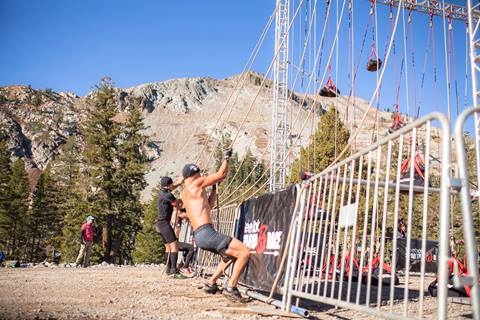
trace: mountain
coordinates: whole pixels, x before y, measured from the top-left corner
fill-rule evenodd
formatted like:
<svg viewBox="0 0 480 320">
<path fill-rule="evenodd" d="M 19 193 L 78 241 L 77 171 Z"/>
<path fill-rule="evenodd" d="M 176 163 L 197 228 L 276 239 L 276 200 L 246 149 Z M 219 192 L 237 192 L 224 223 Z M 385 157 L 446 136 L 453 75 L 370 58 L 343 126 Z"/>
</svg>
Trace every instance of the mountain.
<svg viewBox="0 0 480 320">
<path fill-rule="evenodd" d="M 149 147 L 149 154 L 151 161 L 151 170 L 146 176 L 148 186 L 143 194 L 143 199 L 149 198 L 152 188 L 157 185 L 160 177 L 164 175 L 179 176 L 184 163 L 197 161 L 197 155 L 201 154 L 199 163 L 201 167 L 211 167 L 214 161 L 211 155 L 222 134 L 226 133 L 235 136 L 247 112 L 251 109 L 238 135 L 234 148 L 242 157 L 249 148 L 256 157 L 269 161 L 268 143 L 270 138 L 271 122 L 271 101 L 272 97 L 271 82 L 266 81 L 266 86 L 259 91 L 260 85 L 263 79 L 260 74 L 252 72 L 220 80 L 205 77 L 178 79 L 142 84 L 134 87 L 117 89 L 118 113 L 116 117 L 120 121 L 128 110 L 126 102 L 130 96 L 141 98 L 147 131 L 152 141 Z M 49 89 L 43 90 L 35 90 L 28 86 L 8 86 L 0 88 L 0 125 L 9 134 L 8 146 L 13 158 L 23 158 L 29 169 L 30 177 L 33 185 L 41 170 L 61 152 L 61 147 L 68 137 L 75 136 L 78 144 L 82 145 L 81 125 L 86 117 L 88 95 L 83 97 L 67 92 L 55 92 Z M 291 93 L 289 117 L 294 120 L 290 128 L 293 139 L 298 135 L 302 145 L 308 144 L 308 137 L 315 127 L 314 123 L 327 107 L 336 107 L 347 127 L 356 129 L 368 105 L 367 101 L 355 97 L 355 107 L 347 97 L 329 98 L 317 97 L 315 108 L 315 120 L 307 120 L 308 111 L 314 101 L 313 96 Z M 377 110 L 372 107 L 354 145 L 357 150 L 371 143 L 376 121 Z M 378 111 L 380 135 L 384 135 L 391 118 L 391 113 Z M 245 86 L 236 85 L 245 78 Z M 224 109 L 221 123 L 217 122 Z M 224 108 L 230 96 L 230 104 Z M 259 93 L 253 106 L 252 101 Z"/>
</svg>

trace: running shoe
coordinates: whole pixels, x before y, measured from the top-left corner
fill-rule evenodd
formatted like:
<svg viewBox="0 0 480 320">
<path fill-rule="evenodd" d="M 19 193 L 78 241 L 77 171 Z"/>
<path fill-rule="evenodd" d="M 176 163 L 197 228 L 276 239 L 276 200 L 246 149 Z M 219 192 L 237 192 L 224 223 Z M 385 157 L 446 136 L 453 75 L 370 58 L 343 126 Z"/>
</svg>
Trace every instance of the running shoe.
<svg viewBox="0 0 480 320">
<path fill-rule="evenodd" d="M 213 284 L 205 283 L 203 287 L 203 291 L 210 294 L 214 294 L 218 292 L 220 290 L 216 284 Z"/>
<path fill-rule="evenodd" d="M 224 288 L 223 292 L 222 292 L 225 297 L 234 302 L 239 302 L 243 303 L 244 301 L 244 300 L 237 287 L 233 288 L 227 287 L 228 288 Z"/>
<path fill-rule="evenodd" d="M 180 274 L 184 275 L 184 276 L 189 278 L 193 277 L 193 275 L 192 271 L 188 268 L 180 268 L 179 270 Z"/>
</svg>

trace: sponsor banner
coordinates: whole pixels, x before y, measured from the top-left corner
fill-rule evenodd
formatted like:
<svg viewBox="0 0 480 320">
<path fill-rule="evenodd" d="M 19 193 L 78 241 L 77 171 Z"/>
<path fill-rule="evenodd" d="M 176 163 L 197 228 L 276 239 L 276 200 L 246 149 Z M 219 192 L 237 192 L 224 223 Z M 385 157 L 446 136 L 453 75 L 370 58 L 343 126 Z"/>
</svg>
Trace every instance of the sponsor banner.
<svg viewBox="0 0 480 320">
<path fill-rule="evenodd" d="M 438 246 L 438 241 L 433 241 L 427 240 L 426 243 L 425 266 L 425 271 L 431 273 L 437 273 Z M 410 259 L 410 271 L 420 272 L 421 268 L 422 254 L 422 241 L 419 239 L 411 239 L 411 246 L 409 255 Z M 397 239 L 397 270 L 405 270 L 406 260 L 405 258 L 407 243 L 406 239 Z"/>
<path fill-rule="evenodd" d="M 242 283 L 258 290 L 263 290 L 267 291 L 271 290 L 272 285 L 281 261 L 281 257 L 288 244 L 286 242 L 296 200 L 296 191 L 295 184 L 282 191 L 272 194 L 266 194 L 256 198 L 250 199 L 241 204 L 240 211 L 239 226 L 241 226 L 240 233 L 236 235 L 240 239 L 250 248 L 251 256 L 249 262 L 243 275 Z M 284 274 L 282 276 L 280 286 L 283 282 Z"/>
</svg>

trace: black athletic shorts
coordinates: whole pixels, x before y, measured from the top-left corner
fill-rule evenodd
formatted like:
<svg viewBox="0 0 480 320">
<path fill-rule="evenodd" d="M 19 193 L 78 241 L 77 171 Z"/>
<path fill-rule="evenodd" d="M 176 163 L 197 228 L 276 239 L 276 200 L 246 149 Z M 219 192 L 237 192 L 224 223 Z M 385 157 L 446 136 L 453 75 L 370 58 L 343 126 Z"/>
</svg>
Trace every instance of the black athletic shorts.
<svg viewBox="0 0 480 320">
<path fill-rule="evenodd" d="M 157 220 L 155 224 L 155 229 L 161 236 L 166 244 L 169 244 L 173 242 L 177 241 L 174 231 L 170 224 L 165 220 Z"/>
<path fill-rule="evenodd" d="M 194 231 L 194 237 L 196 245 L 201 248 L 205 250 L 213 252 L 218 254 L 225 255 L 225 252 L 229 245 L 232 240 L 232 237 L 222 234 L 218 232 L 213 228 L 212 224 L 206 224 L 201 226 Z"/>
</svg>

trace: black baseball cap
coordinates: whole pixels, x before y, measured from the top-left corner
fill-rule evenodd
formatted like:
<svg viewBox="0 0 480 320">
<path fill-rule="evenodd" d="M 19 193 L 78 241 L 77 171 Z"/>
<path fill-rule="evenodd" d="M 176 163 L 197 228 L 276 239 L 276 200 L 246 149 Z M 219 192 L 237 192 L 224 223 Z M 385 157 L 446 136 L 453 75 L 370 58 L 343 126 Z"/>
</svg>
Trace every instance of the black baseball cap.
<svg viewBox="0 0 480 320">
<path fill-rule="evenodd" d="M 173 180 L 169 177 L 162 177 L 160 181 L 160 183 L 161 187 L 165 187 L 173 183 Z"/>
<path fill-rule="evenodd" d="M 195 174 L 200 172 L 200 168 L 197 165 L 193 164 L 189 164 L 185 165 L 182 171 L 182 172 L 184 179 L 186 179 L 194 175 Z"/>
</svg>

